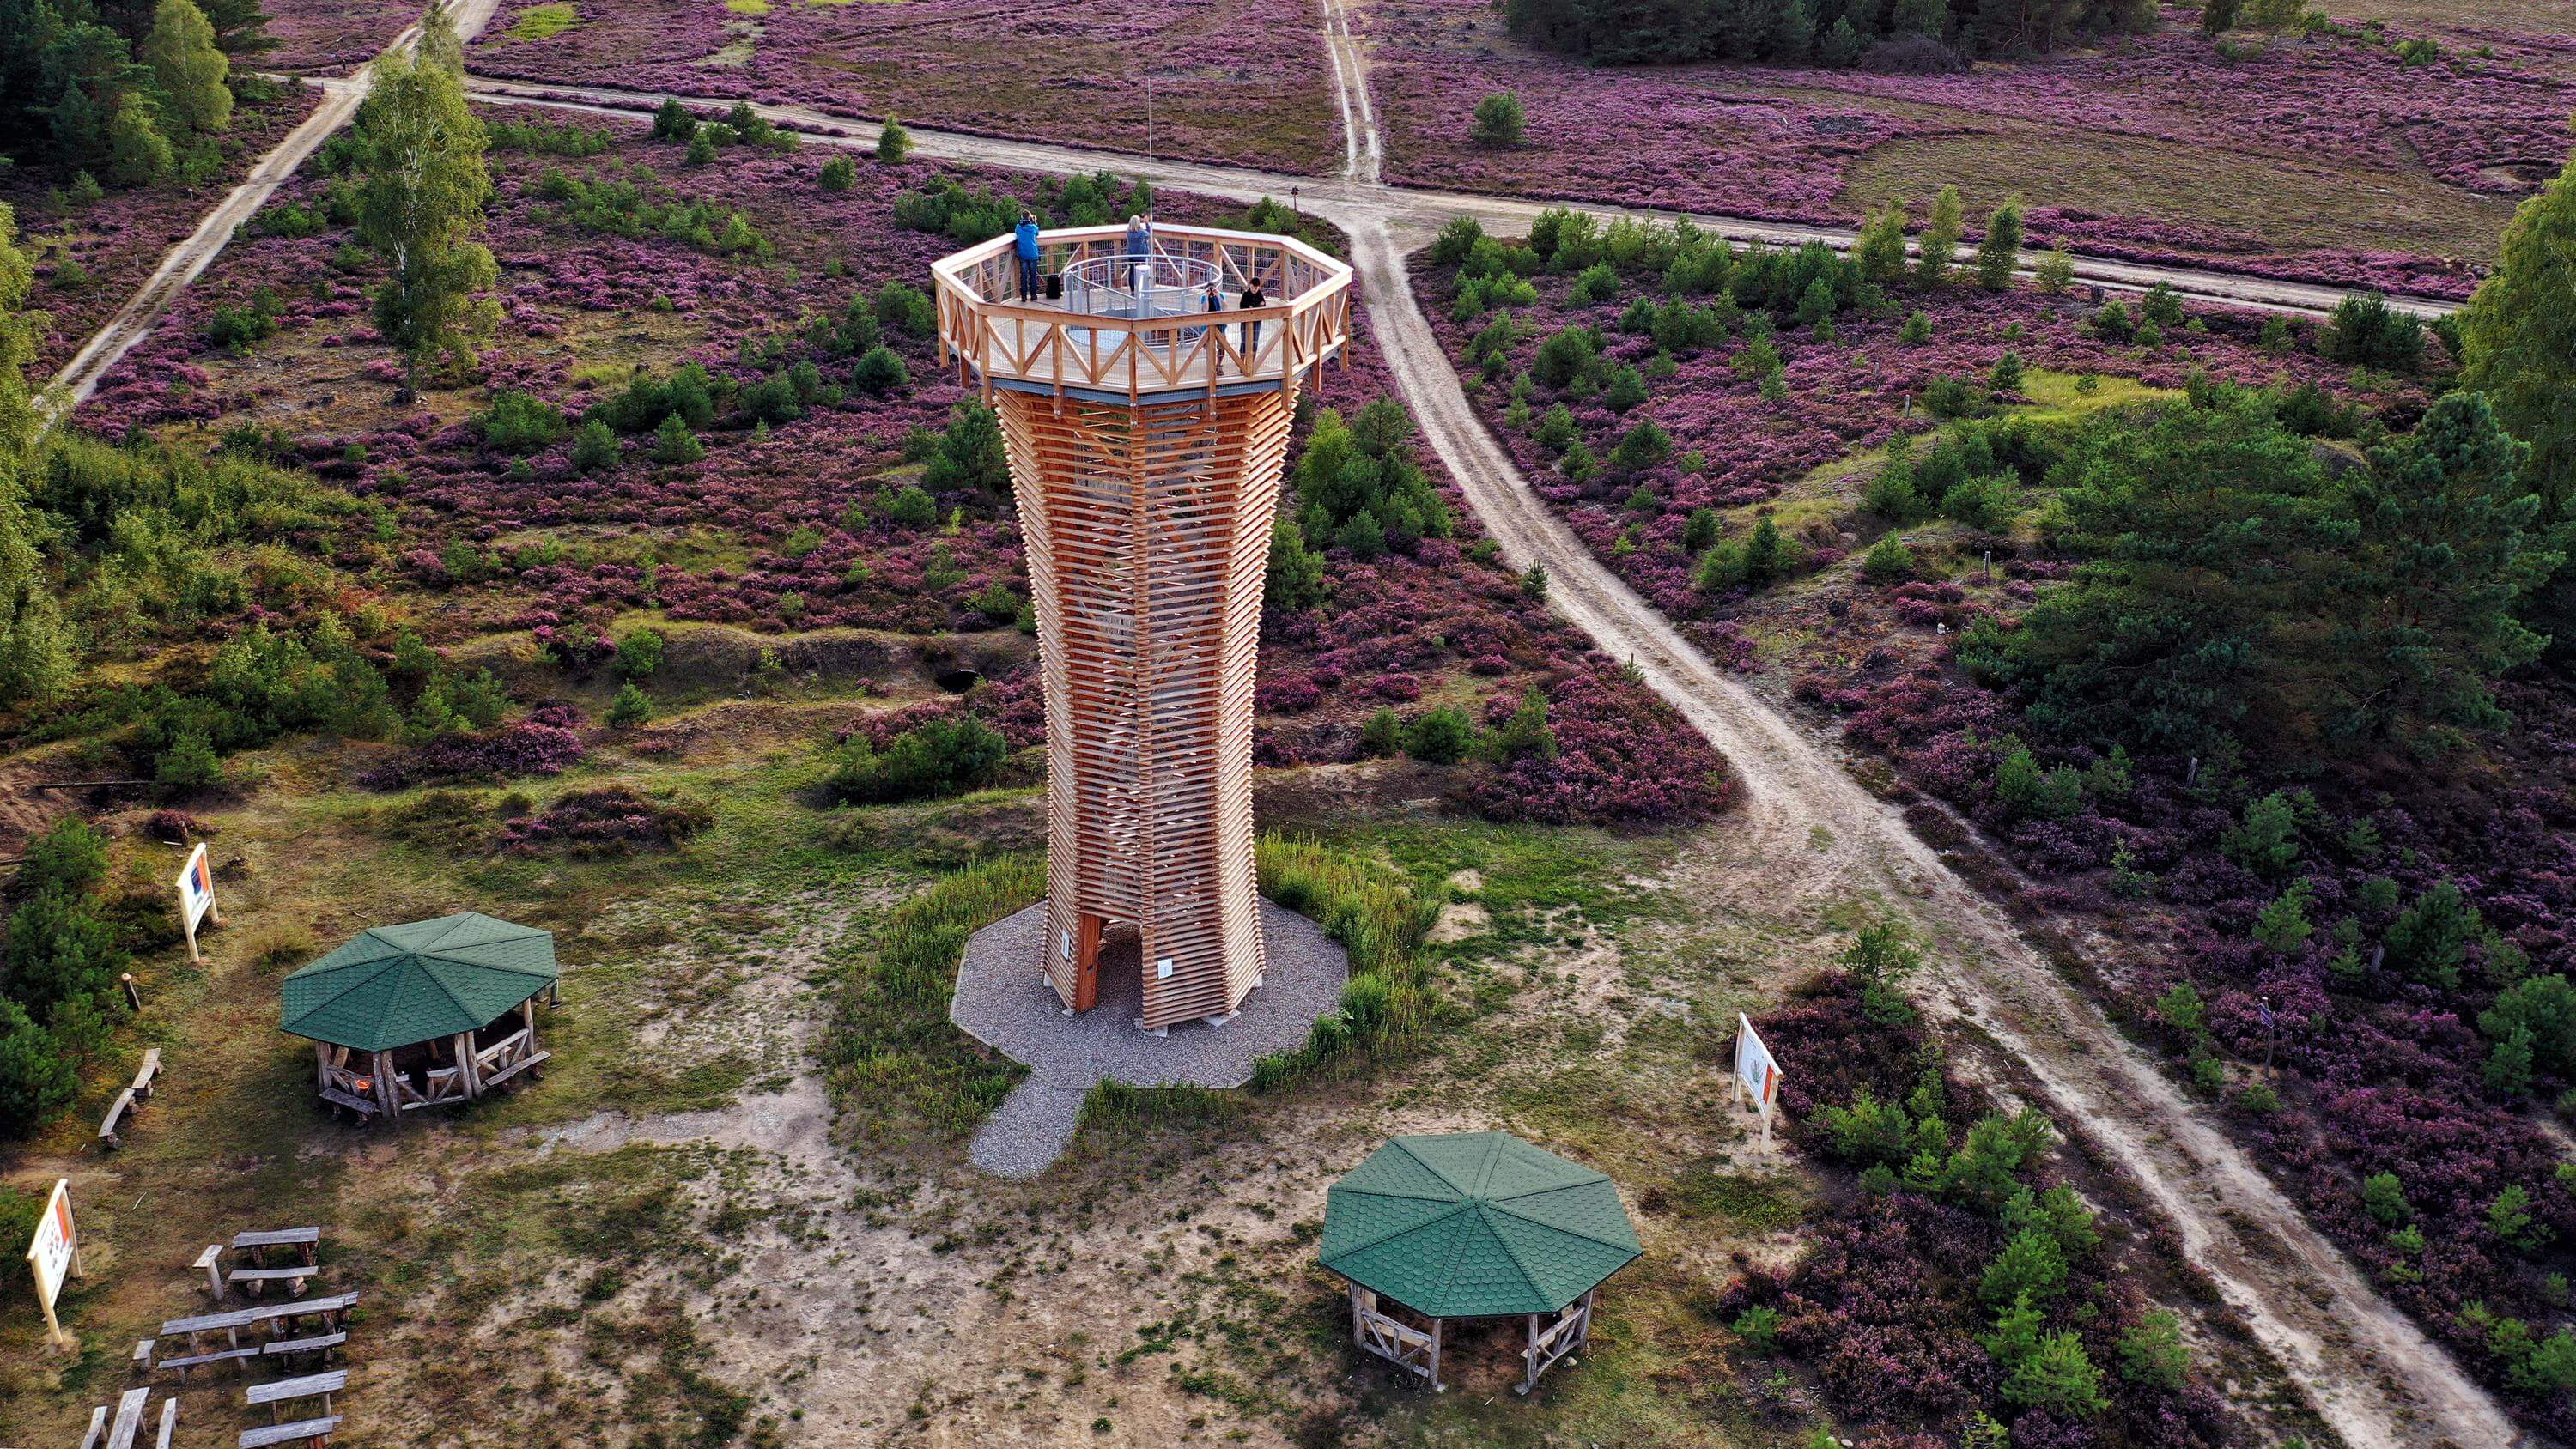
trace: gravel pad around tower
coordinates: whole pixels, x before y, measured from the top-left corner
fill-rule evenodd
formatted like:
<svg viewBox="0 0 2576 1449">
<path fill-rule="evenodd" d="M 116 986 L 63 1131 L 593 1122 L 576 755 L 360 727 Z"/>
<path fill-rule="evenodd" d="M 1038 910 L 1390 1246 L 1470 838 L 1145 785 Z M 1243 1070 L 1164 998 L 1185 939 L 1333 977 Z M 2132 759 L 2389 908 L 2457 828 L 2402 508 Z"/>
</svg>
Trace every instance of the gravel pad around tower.
<svg viewBox="0 0 2576 1449">
<path fill-rule="evenodd" d="M 1045 905 L 1034 905 L 978 931 L 967 943 L 952 1001 L 952 1021 L 972 1036 L 1033 1070 L 987 1120 L 970 1146 L 970 1159 L 986 1171 L 1009 1177 L 1035 1176 L 1069 1145 L 1084 1097 L 1102 1079 L 1139 1087 L 1186 1085 L 1226 1089 L 1247 1083 L 1259 1058 L 1304 1044 L 1315 1020 L 1336 1009 L 1348 974 L 1347 954 L 1312 921 L 1265 900 L 1261 904 L 1265 959 L 1264 978 L 1234 1018 L 1220 1025 L 1190 1021 L 1157 1036 L 1136 1027 L 1141 1001 L 1141 954 L 1133 931 L 1113 932 L 1102 948 L 1099 1004 L 1089 1013 L 1069 1015 L 1040 971 L 1044 947 Z"/>
</svg>

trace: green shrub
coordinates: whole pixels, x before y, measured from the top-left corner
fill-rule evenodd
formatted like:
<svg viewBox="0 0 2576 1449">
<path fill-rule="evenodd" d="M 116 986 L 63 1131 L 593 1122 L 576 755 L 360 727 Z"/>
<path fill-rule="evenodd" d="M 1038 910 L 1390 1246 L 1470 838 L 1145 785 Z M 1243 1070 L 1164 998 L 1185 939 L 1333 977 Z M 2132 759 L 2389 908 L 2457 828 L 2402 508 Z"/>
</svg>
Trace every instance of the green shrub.
<svg viewBox="0 0 2576 1449">
<path fill-rule="evenodd" d="M 819 171 L 818 180 L 821 187 L 828 192 L 838 193 L 848 191 L 855 182 L 855 164 L 847 155 L 837 155 L 826 161 Z"/>
<path fill-rule="evenodd" d="M 1423 712 L 1405 730 L 1404 751 L 1414 759 L 1438 765 L 1454 764 L 1466 758 L 1475 745 L 1476 732 L 1474 724 L 1462 710 L 1449 706 L 1439 706 Z"/>
<path fill-rule="evenodd" d="M 1503 91 L 1486 95 L 1475 105 L 1472 138 L 1477 145 L 1491 149 L 1506 149 L 1518 146 L 1524 134 L 1525 111 L 1515 92 Z"/>
<path fill-rule="evenodd" d="M 568 424 L 561 410 L 522 390 L 504 390 L 495 394 L 488 409 L 473 419 L 487 446 L 506 455 L 523 456 L 538 452 L 562 436 Z"/>
<path fill-rule="evenodd" d="M 972 715 L 957 713 L 924 722 L 896 736 L 881 750 L 872 747 L 863 736 L 856 736 L 845 746 L 827 786 L 843 803 L 882 803 L 955 794 L 988 786 L 996 780 L 1011 750 L 1005 737 Z"/>
<path fill-rule="evenodd" d="M 607 714 L 607 721 L 612 727 L 625 728 L 646 722 L 653 716 L 653 708 L 650 700 L 631 679 L 621 685 Z"/>
</svg>

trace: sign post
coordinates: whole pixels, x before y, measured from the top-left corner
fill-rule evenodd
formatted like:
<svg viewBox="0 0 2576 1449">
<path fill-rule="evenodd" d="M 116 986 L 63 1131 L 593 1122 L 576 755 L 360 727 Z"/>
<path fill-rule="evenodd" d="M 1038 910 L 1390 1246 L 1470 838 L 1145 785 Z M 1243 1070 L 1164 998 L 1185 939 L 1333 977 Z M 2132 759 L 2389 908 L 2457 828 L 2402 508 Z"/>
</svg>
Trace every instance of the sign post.
<svg viewBox="0 0 2576 1449">
<path fill-rule="evenodd" d="M 75 1342 L 60 1326 L 54 1306 L 67 1269 L 74 1276 L 86 1277 L 68 1193 L 68 1179 L 57 1179 L 26 1254 L 31 1267 L 35 1287 L 54 1347 L 68 1351 Z"/>
<path fill-rule="evenodd" d="M 1732 1091 L 1756 1111 L 1760 1119 L 1763 1145 L 1769 1146 L 1771 1123 L 1780 1077 L 1778 1066 L 1746 1016 L 1739 1012 L 1739 1033 L 1737 1041 Z"/>
<path fill-rule="evenodd" d="M 203 965 L 197 942 L 197 929 L 201 920 L 209 920 L 218 928 L 224 923 L 216 903 L 206 846 L 201 842 L 196 845 L 175 884 L 178 893 L 180 912 L 192 964 Z"/>
</svg>

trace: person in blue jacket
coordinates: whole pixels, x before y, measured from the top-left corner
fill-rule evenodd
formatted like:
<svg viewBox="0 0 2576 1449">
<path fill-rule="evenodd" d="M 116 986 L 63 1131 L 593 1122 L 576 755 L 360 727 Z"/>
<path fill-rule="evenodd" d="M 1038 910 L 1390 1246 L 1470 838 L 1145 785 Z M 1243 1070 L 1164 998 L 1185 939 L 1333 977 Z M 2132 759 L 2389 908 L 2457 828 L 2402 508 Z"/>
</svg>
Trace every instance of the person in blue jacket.
<svg viewBox="0 0 2576 1449">
<path fill-rule="evenodd" d="M 1019 281 L 1019 301 L 1026 302 L 1039 298 L 1043 292 L 1040 263 L 1039 227 L 1032 213 L 1024 212 L 1015 230 L 1015 240 Z"/>
</svg>

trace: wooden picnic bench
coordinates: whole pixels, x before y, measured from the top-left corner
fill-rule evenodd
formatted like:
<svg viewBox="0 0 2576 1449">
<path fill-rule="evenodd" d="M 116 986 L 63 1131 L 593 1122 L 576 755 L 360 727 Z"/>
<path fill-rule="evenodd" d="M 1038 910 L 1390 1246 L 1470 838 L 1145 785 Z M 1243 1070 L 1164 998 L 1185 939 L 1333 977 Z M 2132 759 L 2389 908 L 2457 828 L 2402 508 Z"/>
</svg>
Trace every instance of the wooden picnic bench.
<svg viewBox="0 0 2576 1449">
<path fill-rule="evenodd" d="M 272 1248 L 289 1247 L 297 1249 L 300 1260 L 309 1266 L 317 1261 L 320 1230 L 317 1225 L 286 1229 L 247 1231 L 235 1234 L 230 1246 L 234 1252 L 249 1252 L 256 1267 L 267 1267 L 267 1252 Z"/>
<path fill-rule="evenodd" d="M 334 1332 L 326 1334 L 291 1340 L 274 1340 L 264 1346 L 262 1352 L 263 1356 L 283 1359 L 303 1353 L 313 1353 L 319 1355 L 317 1363 L 328 1364 L 332 1351 L 345 1344 L 347 1336 L 345 1332 Z"/>
<path fill-rule="evenodd" d="M 291 1296 L 301 1297 L 305 1290 L 306 1280 L 318 1272 L 318 1268 L 310 1264 L 297 1264 L 274 1268 L 234 1268 L 227 1277 L 231 1285 L 247 1285 L 254 1296 L 260 1295 L 268 1281 L 284 1281 L 289 1284 Z"/>
<path fill-rule="evenodd" d="M 247 1403 L 254 1408 L 264 1404 L 272 1408 L 273 1421 L 283 1421 L 283 1405 L 297 1400 L 315 1397 L 321 1398 L 324 1417 L 332 1414 L 331 1396 L 344 1390 L 347 1382 L 347 1370 L 340 1369 L 250 1386 L 246 1391 Z"/>
<path fill-rule="evenodd" d="M 282 1325 L 291 1334 L 297 1321 L 308 1315 L 319 1315 L 327 1331 L 340 1332 L 339 1317 L 359 1301 L 356 1291 L 300 1301 L 262 1305 L 171 1320 L 161 1325 L 160 1336 L 185 1336 L 190 1351 L 187 1355 L 161 1359 L 160 1367 L 184 1369 L 198 1364 L 260 1356 L 260 1346 L 244 1349 L 239 1341 L 241 1328 Z M 203 1352 L 201 1335 L 221 1330 L 227 1335 L 228 1351 Z"/>
<path fill-rule="evenodd" d="M 98 1449 L 105 1437 L 108 1420 L 108 1411 L 105 1406 L 95 1407 L 80 1449 Z"/>
<path fill-rule="evenodd" d="M 151 1391 L 147 1388 L 137 1388 L 125 1392 L 121 1399 L 107 1443 L 107 1449 L 134 1449 L 135 1439 L 141 1428 L 146 1399 Z"/>
<path fill-rule="evenodd" d="M 221 1264 L 226 1249 L 220 1244 L 209 1244 L 201 1252 L 191 1265 L 195 1270 L 204 1273 L 211 1298 L 218 1303 L 226 1296 Z"/>
<path fill-rule="evenodd" d="M 329 1444 L 329 1436 L 339 1426 L 340 1418 L 337 1414 L 326 1417 L 242 1431 L 237 1442 L 241 1449 L 263 1449 L 300 1440 L 306 1441 L 308 1449 L 322 1449 Z"/>
<path fill-rule="evenodd" d="M 157 1339 L 147 1337 L 136 1342 L 130 1357 L 130 1365 L 136 1372 L 148 1374 L 152 1370 L 157 1349 Z"/>
<path fill-rule="evenodd" d="M 178 1399 L 174 1396 L 164 1398 L 156 1439 L 155 1449 L 172 1449 L 173 1438 L 178 1410 Z"/>
<path fill-rule="evenodd" d="M 120 1090 L 101 1122 L 97 1135 L 102 1149 L 111 1150 L 121 1146 L 121 1135 L 125 1119 L 133 1110 L 136 1100 L 135 1091 L 130 1086 Z"/>
<path fill-rule="evenodd" d="M 335 1087 L 325 1086 L 318 1091 L 321 1099 L 335 1107 L 344 1108 L 356 1114 L 362 1123 L 374 1117 L 381 1109 L 381 1104 L 370 1098 L 361 1096 Z"/>
<path fill-rule="evenodd" d="M 149 1099 L 154 1093 L 156 1080 L 162 1066 L 162 1055 L 160 1047 L 146 1049 L 130 1088 L 138 1099 Z"/>
<path fill-rule="evenodd" d="M 247 1361 L 261 1356 L 262 1348 L 237 1346 L 213 1351 L 168 1357 L 159 1359 L 158 1368 L 176 1370 L 184 1382 L 189 1369 L 224 1362 Z"/>
</svg>

